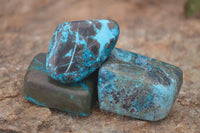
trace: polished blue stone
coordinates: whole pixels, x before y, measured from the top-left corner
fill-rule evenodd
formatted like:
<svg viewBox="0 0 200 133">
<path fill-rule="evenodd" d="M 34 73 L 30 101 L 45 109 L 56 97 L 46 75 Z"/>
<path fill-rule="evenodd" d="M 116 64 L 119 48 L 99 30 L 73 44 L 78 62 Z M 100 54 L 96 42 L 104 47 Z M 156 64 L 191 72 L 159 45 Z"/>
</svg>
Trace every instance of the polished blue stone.
<svg viewBox="0 0 200 133">
<path fill-rule="evenodd" d="M 181 69 L 175 66 L 147 57 L 134 53 L 121 49 L 115 48 L 111 53 L 100 69 L 98 79 L 98 97 L 100 106 L 100 110 L 101 109 L 123 115 L 145 120 L 154 121 L 160 120 L 166 117 L 170 111 L 175 100 L 176 99 L 182 84 L 182 73 Z"/>
<path fill-rule="evenodd" d="M 118 38 L 119 32 L 119 28 L 117 22 L 110 20 L 88 20 L 84 21 L 80 21 L 68 22 L 63 23 L 58 26 L 53 34 L 49 47 L 47 58 L 46 66 L 49 76 L 58 81 L 64 83 L 71 83 L 81 81 L 93 72 L 103 63 L 115 46 Z"/>
<path fill-rule="evenodd" d="M 24 88 L 23 93 L 25 98 L 29 101 L 34 103 L 40 106 L 57 109 L 63 111 L 78 115 L 85 116 L 86 116 L 90 115 L 92 106 L 95 102 L 96 98 L 97 78 L 97 72 L 96 72 L 92 74 L 87 78 L 80 82 L 69 84 L 63 84 L 52 79 L 48 76 L 45 63 L 46 63 L 46 55 L 45 53 L 41 53 L 37 55 L 36 55 L 32 61 L 28 69 L 24 79 Z"/>
</svg>

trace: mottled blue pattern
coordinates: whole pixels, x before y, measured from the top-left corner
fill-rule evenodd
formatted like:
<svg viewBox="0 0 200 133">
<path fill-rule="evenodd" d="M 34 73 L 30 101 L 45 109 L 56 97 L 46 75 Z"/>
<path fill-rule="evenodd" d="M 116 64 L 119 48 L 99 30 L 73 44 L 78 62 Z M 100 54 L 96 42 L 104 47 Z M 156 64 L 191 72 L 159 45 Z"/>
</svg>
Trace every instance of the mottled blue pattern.
<svg viewBox="0 0 200 133">
<path fill-rule="evenodd" d="M 59 25 L 53 34 L 49 47 L 46 65 L 49 75 L 54 79 L 59 81 L 63 83 L 71 83 L 80 81 L 89 75 L 93 72 L 103 63 L 110 53 L 115 46 L 118 38 L 119 32 L 119 28 L 117 22 L 110 20 L 85 20 L 87 21 L 82 21 L 66 22 Z"/>
<path fill-rule="evenodd" d="M 177 67 L 154 59 L 120 49 L 114 49 L 111 54 L 101 67 L 99 71 L 98 88 L 98 96 L 99 100 L 100 108 L 101 109 L 123 115 L 130 116 L 136 118 L 145 120 L 154 121 L 160 120 L 166 117 L 170 110 L 177 96 L 181 86 L 182 82 L 182 73 L 181 69 Z"/>
</svg>

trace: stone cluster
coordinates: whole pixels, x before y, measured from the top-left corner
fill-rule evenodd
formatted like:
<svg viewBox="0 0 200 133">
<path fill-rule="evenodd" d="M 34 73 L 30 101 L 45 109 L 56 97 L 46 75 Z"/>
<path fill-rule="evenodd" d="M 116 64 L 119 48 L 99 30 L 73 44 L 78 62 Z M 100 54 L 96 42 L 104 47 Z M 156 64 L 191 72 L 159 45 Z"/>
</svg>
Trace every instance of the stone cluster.
<svg viewBox="0 0 200 133">
<path fill-rule="evenodd" d="M 53 34 L 49 47 L 48 53 L 41 53 L 35 56 L 32 61 L 25 76 L 24 85 L 24 97 L 28 100 L 40 106 L 57 109 L 63 111 L 83 116 L 87 116 L 91 113 L 91 109 L 98 96 L 98 98 L 100 109 L 118 114 L 140 119 L 151 121 L 155 121 L 160 120 L 166 117 L 170 111 L 177 97 L 182 84 L 182 73 L 181 69 L 175 66 L 147 57 L 121 49 L 114 48 L 116 44 L 119 34 L 119 27 L 116 21 L 109 20 L 88 20 L 84 21 L 67 22 L 59 25 Z"/>
</svg>

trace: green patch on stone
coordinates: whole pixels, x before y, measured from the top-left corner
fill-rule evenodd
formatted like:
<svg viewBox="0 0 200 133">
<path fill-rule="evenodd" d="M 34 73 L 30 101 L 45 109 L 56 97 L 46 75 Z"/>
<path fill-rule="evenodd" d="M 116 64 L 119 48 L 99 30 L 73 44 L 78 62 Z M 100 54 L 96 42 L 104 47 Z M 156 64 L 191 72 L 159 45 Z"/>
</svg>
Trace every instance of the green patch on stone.
<svg viewBox="0 0 200 133">
<path fill-rule="evenodd" d="M 200 14 L 200 0 L 188 0 L 185 6 L 185 13 L 186 17 L 199 16 Z"/>
</svg>

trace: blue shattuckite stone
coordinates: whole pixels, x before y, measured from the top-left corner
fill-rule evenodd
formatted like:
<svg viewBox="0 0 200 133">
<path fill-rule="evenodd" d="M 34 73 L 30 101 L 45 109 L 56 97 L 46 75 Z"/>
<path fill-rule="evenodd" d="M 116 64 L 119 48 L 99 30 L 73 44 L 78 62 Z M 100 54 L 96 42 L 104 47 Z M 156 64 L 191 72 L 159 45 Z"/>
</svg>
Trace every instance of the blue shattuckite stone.
<svg viewBox="0 0 200 133">
<path fill-rule="evenodd" d="M 114 49 L 111 53 L 107 60 L 103 64 L 99 71 L 98 88 L 98 96 L 99 100 L 100 108 L 101 109 L 123 115 L 145 120 L 154 121 L 160 120 L 166 117 L 170 111 L 175 100 L 176 99 L 182 84 L 182 73 L 181 69 L 175 66 L 147 57 L 127 51 L 120 49 Z"/>
<path fill-rule="evenodd" d="M 117 22 L 110 20 L 88 20 L 84 21 L 80 21 L 68 22 L 63 23 L 58 26 L 53 34 L 52 39 L 50 43 L 48 52 L 46 66 L 49 76 L 58 81 L 64 83 L 71 83 L 80 81 L 85 78 L 93 72 L 103 63 L 115 46 L 118 38 L 119 32 L 119 28 Z"/>
<path fill-rule="evenodd" d="M 24 83 L 24 97 L 31 102 L 32 102 L 40 106 L 48 107 L 49 108 L 54 108 L 62 111 L 69 112 L 73 114 L 84 116 L 88 116 L 91 112 L 91 108 L 94 103 L 95 103 L 97 85 L 96 87 L 97 81 L 97 71 L 92 74 L 87 78 L 80 82 L 71 84 L 62 84 L 50 78 L 47 73 L 46 66 L 46 56 L 45 52 L 40 54 L 36 55 L 31 63 L 25 76 Z"/>
</svg>

